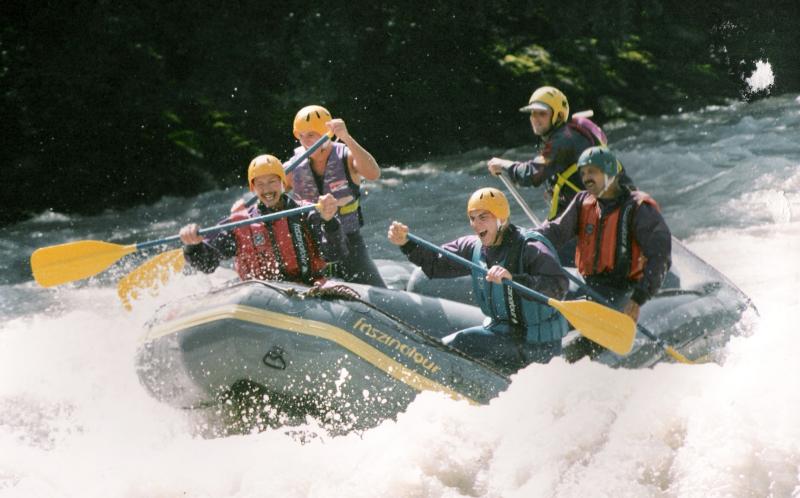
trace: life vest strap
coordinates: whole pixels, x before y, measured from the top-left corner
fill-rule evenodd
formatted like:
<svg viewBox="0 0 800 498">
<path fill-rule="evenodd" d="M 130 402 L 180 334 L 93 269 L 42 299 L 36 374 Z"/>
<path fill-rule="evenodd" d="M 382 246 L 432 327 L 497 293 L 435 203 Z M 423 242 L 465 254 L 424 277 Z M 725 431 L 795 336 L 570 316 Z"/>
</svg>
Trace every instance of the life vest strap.
<svg viewBox="0 0 800 498">
<path fill-rule="evenodd" d="M 562 173 L 556 173 L 557 179 L 555 186 L 553 188 L 550 210 L 548 214 L 548 220 L 551 220 L 555 218 L 558 210 L 558 206 L 560 191 L 563 185 L 567 185 L 577 193 L 582 190 L 569 180 L 567 179 L 577 172 L 578 168 L 577 163 L 575 163 L 570 166 Z"/>
<path fill-rule="evenodd" d="M 338 211 L 340 215 L 346 215 L 354 212 L 358 209 L 360 204 L 359 199 L 356 199 L 351 202 L 339 208 Z"/>
</svg>

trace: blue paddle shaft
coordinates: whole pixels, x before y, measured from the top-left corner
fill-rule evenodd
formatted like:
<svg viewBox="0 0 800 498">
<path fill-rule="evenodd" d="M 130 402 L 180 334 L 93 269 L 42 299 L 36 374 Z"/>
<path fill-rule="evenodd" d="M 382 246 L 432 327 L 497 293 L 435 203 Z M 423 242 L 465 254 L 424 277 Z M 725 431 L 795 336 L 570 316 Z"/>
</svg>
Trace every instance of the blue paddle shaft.
<svg viewBox="0 0 800 498">
<path fill-rule="evenodd" d="M 327 135 L 324 135 L 313 144 L 302 154 L 290 163 L 284 170 L 286 174 L 290 173 L 306 159 L 331 138 Z M 244 204 L 245 209 L 257 204 L 258 198 L 255 194 Z M 231 217 L 227 217 L 217 222 L 217 224 L 227 223 Z"/>
<path fill-rule="evenodd" d="M 287 217 L 309 212 L 317 208 L 317 204 L 311 204 L 256 217 L 219 225 L 202 229 L 198 231 L 198 235 L 206 235 L 228 230 L 236 227 L 257 222 L 266 222 L 285 217 Z M 136 244 L 136 250 L 139 250 L 180 240 L 180 235 L 176 235 L 160 239 Z"/>
<path fill-rule="evenodd" d="M 408 233 L 408 238 L 416 243 L 436 252 L 462 265 L 477 271 L 482 274 L 488 273 L 488 270 L 458 255 L 448 251 L 425 240 L 418 237 L 412 233 Z M 502 283 L 511 287 L 530 296 L 536 300 L 545 304 L 549 304 L 549 298 L 540 293 L 509 279 L 502 279 Z"/>
<path fill-rule="evenodd" d="M 217 226 L 211 227 L 199 230 L 197 234 L 202 235 L 213 234 L 239 226 L 258 221 L 269 221 L 286 216 L 290 216 L 310 211 L 315 209 L 316 205 L 309 205 L 258 217 L 231 223 L 224 223 L 231 218 L 223 219 Z M 302 154 L 292 161 L 285 169 L 285 173 L 290 173 L 306 159 L 331 138 L 328 134 L 324 135 L 313 144 Z M 136 250 L 140 250 L 164 244 L 167 244 L 179 240 L 181 236 L 177 235 L 155 240 L 135 244 Z M 245 203 L 245 207 L 249 207 L 257 202 L 258 197 L 254 196 Z"/>
<path fill-rule="evenodd" d="M 290 173 L 306 159 L 312 154 L 326 142 L 330 139 L 329 135 L 325 134 L 313 144 L 302 154 L 293 161 L 288 165 L 286 166 L 285 171 L 286 174 Z"/>
</svg>

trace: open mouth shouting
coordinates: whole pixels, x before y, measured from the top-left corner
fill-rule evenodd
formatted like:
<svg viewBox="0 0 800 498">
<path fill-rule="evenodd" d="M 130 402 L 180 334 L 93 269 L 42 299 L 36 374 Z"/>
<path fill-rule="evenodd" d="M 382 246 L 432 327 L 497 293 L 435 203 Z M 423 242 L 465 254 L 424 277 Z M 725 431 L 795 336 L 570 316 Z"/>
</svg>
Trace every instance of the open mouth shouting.
<svg viewBox="0 0 800 498">
<path fill-rule="evenodd" d="M 266 192 L 261 194 L 261 198 L 264 203 L 268 205 L 270 205 L 274 204 L 277 200 L 279 196 L 279 192 Z"/>
</svg>

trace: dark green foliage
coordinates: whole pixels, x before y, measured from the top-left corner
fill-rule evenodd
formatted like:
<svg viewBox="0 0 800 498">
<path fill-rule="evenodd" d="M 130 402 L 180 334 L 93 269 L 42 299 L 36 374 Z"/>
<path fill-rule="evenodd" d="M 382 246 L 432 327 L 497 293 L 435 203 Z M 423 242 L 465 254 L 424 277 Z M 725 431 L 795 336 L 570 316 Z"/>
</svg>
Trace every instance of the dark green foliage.
<svg viewBox="0 0 800 498">
<path fill-rule="evenodd" d="M 0 36 L 2 132 L 3 136 L 0 226 L 46 210 L 84 213 L 154 201 L 164 195 L 192 195 L 209 188 L 242 183 L 247 162 L 258 153 L 272 153 L 286 160 L 295 146 L 290 125 L 297 108 L 319 102 L 346 121 L 353 135 L 385 165 L 482 146 L 514 146 L 531 140 L 527 119 L 517 111 L 535 87 L 545 84 L 559 86 L 569 97 L 574 111 L 593 108 L 600 122 L 612 118 L 675 112 L 735 98 L 749 98 L 744 81 L 759 59 L 769 59 L 776 73 L 775 92 L 798 91 L 800 70 L 795 48 L 799 45 L 797 1 L 750 3 L 721 0 L 691 3 L 665 0 L 597 1 L 593 2 L 436 0 L 416 7 L 354 1 L 336 4 L 296 4 L 243 0 L 231 2 L 142 2 L 18 2 L 5 5 Z"/>
</svg>

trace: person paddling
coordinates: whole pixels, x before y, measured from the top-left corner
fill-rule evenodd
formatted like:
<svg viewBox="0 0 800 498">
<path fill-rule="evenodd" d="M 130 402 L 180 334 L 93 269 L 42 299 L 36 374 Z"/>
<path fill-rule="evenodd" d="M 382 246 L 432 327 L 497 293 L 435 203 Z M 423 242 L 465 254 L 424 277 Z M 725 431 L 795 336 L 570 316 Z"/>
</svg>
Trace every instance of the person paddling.
<svg viewBox="0 0 800 498">
<path fill-rule="evenodd" d="M 569 120 L 570 109 L 567 97 L 555 87 L 543 86 L 534 91 L 529 100 L 529 104 L 521 108 L 519 112 L 530 113 L 530 121 L 533 132 L 540 140 L 540 146 L 536 158 L 522 163 L 494 157 L 486 163 L 491 174 L 496 175 L 505 170 L 514 182 L 522 186 L 539 186 L 546 183 L 546 196 L 550 205 L 548 219 L 553 219 L 563 211 L 578 191 L 584 190 L 576 164 L 579 155 L 586 149 L 594 145 L 607 145 L 606 136 L 599 127 L 587 118 L 579 117 Z"/>
<path fill-rule="evenodd" d="M 495 188 L 482 188 L 472 194 L 467 205 L 467 215 L 475 235 L 464 236 L 442 246 L 443 249 L 488 268 L 485 278 L 476 272 L 472 274 L 474 295 L 488 319 L 485 325 L 459 331 L 444 338 L 444 342 L 470 355 L 487 360 L 505 372 L 511 373 L 532 362 L 545 363 L 561 353 L 561 340 L 568 328 L 566 320 L 554 309 L 535 301 L 502 284 L 502 279 L 510 279 L 552 298 L 561 299 L 568 289 L 568 281 L 561 271 L 555 251 L 545 239 L 535 233 L 524 232 L 509 222 L 510 208 L 505 195 Z M 419 266 L 429 278 L 449 278 L 470 274 L 470 269 L 408 239 L 408 226 L 394 220 L 388 231 L 388 240 L 399 247 L 410 261 Z"/>
<path fill-rule="evenodd" d="M 537 230 L 559 248 L 577 239 L 575 258 L 577 268 L 589 286 L 634 320 L 638 320 L 640 307 L 658 291 L 671 264 L 671 234 L 656 202 L 651 196 L 641 191 L 633 190 L 620 181 L 622 167 L 614 154 L 606 147 L 595 146 L 583 151 L 577 163 L 586 190 L 577 194 L 567 208 L 557 219 L 544 222 Z"/>
<path fill-rule="evenodd" d="M 301 144 L 295 151 L 296 158 L 325 134 L 334 134 L 341 142 L 328 142 L 296 167 L 287 178 L 295 199 L 316 203 L 321 194 L 330 194 L 337 198 L 352 196 L 351 202 L 339 208 L 336 216 L 342 226 L 348 250 L 333 275 L 347 281 L 382 287 L 386 286 L 374 262 L 371 258 L 360 230 L 364 223 L 360 200 L 362 179 L 377 180 L 380 176 L 380 169 L 374 157 L 352 137 L 342 119 L 334 119 L 328 110 L 318 105 L 311 105 L 303 108 L 296 114 L 293 125 L 293 134 Z"/>
<path fill-rule="evenodd" d="M 259 222 L 234 228 L 231 232 L 223 232 L 206 239 L 198 235 L 198 227 L 195 223 L 184 226 L 179 232 L 186 261 L 193 267 L 206 273 L 212 273 L 224 259 L 235 258 L 235 268 L 241 279 L 281 280 L 294 281 L 307 284 L 322 283 L 327 263 L 339 261 L 346 252 L 340 223 L 335 217 L 337 202 L 333 195 L 325 194 L 317 199 L 320 205 L 319 212 L 283 218 L 266 223 Z M 271 155 L 260 155 L 252 160 L 248 168 L 248 181 L 250 190 L 258 197 L 258 203 L 248 209 L 241 209 L 234 212 L 230 219 L 236 221 L 298 207 L 299 203 L 285 194 L 286 178 L 281 161 Z"/>
</svg>

